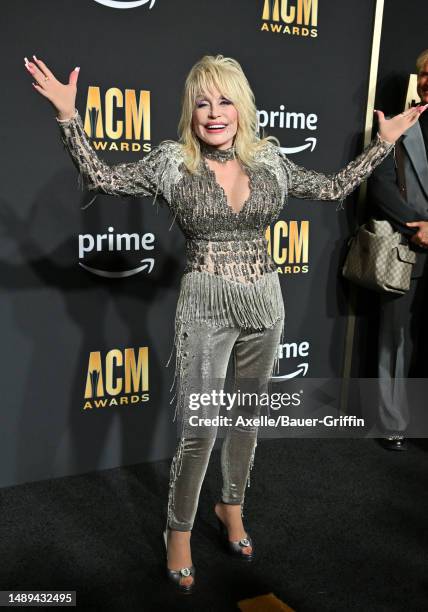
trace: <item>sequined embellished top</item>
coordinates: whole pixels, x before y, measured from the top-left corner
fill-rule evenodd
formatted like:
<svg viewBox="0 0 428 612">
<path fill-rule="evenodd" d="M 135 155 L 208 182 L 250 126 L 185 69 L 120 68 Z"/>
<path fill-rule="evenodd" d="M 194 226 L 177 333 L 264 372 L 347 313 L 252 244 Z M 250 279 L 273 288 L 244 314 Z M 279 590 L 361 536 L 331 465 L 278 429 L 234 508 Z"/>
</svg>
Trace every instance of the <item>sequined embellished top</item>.
<svg viewBox="0 0 428 612">
<path fill-rule="evenodd" d="M 362 153 L 336 174 L 327 175 L 300 167 L 293 162 L 275 145 L 269 142 L 255 157 L 257 169 L 242 166 L 249 177 L 250 195 L 238 213 L 229 205 L 226 195 L 206 161 L 204 153 L 208 156 L 209 148 L 202 143 L 200 168 L 196 174 L 191 174 L 184 165 L 181 144 L 175 141 L 163 141 L 143 158 L 135 162 L 109 165 L 100 159 L 88 140 L 77 109 L 73 118 L 61 121 L 57 119 L 62 141 L 89 190 L 115 196 L 156 196 L 160 194 L 172 212 L 186 238 L 186 265 L 182 279 L 176 314 L 176 325 L 193 321 L 203 321 L 215 326 L 235 326 L 258 329 L 271 327 L 284 316 L 284 307 L 277 269 L 268 252 L 265 229 L 278 218 L 289 196 L 314 200 L 342 200 L 360 184 L 386 156 L 394 146 L 377 136 Z"/>
</svg>

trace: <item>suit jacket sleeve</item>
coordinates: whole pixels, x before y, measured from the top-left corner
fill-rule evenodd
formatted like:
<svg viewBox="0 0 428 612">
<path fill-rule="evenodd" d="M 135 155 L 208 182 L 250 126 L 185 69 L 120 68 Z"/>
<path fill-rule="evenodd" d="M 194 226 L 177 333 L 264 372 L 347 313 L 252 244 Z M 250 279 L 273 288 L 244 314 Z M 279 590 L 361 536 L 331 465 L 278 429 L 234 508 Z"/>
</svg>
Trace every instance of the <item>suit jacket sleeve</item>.
<svg viewBox="0 0 428 612">
<path fill-rule="evenodd" d="M 397 175 L 394 160 L 392 155 L 383 161 L 376 169 L 373 173 L 368 183 L 368 196 L 370 203 L 373 207 L 373 213 L 381 216 L 390 222 L 394 229 L 410 237 L 418 230 L 405 226 L 406 222 L 418 221 L 416 213 L 408 204 L 402 195 L 398 186 Z"/>
</svg>

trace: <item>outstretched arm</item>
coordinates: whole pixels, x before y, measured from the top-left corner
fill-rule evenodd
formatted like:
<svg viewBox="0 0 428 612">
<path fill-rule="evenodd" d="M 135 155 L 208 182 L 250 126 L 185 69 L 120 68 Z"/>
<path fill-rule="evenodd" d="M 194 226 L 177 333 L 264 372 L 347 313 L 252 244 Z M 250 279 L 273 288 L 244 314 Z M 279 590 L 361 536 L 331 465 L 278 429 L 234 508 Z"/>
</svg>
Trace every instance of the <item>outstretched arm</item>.
<svg viewBox="0 0 428 612">
<path fill-rule="evenodd" d="M 312 170 L 308 170 L 295 164 L 284 156 L 284 162 L 289 178 L 289 195 L 299 198 L 315 200 L 343 200 L 362 182 L 369 176 L 374 169 L 389 153 L 394 145 L 382 140 L 378 135 L 359 156 L 338 172 L 330 175 L 326 175 Z"/>
<path fill-rule="evenodd" d="M 281 153 L 288 176 L 289 182 L 289 194 L 296 197 L 317 200 L 344 200 L 358 185 L 362 183 L 385 158 L 393 148 L 396 140 L 410 127 L 418 120 L 421 113 L 427 107 L 416 107 L 388 120 L 384 118 L 383 112 L 378 111 L 379 131 L 376 136 L 359 156 L 337 173 L 327 175 L 300 167 L 289 160 L 285 155 Z"/>
<path fill-rule="evenodd" d="M 57 112 L 57 120 L 60 128 L 62 141 L 88 188 L 95 191 L 117 196 L 148 196 L 162 194 L 167 202 L 170 191 L 168 180 L 164 181 L 162 177 L 167 177 L 166 171 L 170 156 L 175 149 L 176 143 L 172 142 L 163 142 L 142 159 L 136 162 L 124 163 L 111 166 L 99 159 L 96 152 L 91 146 L 85 133 L 80 116 L 75 107 L 77 84 L 80 68 L 78 67 L 71 71 L 67 83 L 60 82 L 46 64 L 34 55 L 34 63 L 25 58 L 25 67 L 34 79 L 33 86 L 36 91 L 50 102 Z M 179 158 L 175 157 L 176 164 Z"/>
<path fill-rule="evenodd" d="M 135 162 L 123 163 L 115 165 L 109 165 L 99 158 L 96 152 L 91 145 L 85 132 L 81 118 L 76 108 L 75 114 L 71 119 L 61 120 L 57 118 L 61 134 L 61 139 L 83 179 L 88 189 L 115 196 L 131 196 L 138 197 L 155 195 L 159 190 L 160 171 L 168 161 L 168 145 L 164 143 L 160 144 L 142 159 Z"/>
</svg>

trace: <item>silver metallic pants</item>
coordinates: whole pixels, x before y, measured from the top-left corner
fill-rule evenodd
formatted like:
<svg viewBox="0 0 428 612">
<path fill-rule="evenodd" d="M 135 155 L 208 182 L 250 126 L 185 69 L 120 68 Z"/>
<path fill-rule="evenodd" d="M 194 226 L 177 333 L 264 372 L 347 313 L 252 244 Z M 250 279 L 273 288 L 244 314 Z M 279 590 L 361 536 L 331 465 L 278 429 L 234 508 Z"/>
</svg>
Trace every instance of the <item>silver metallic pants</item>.
<svg viewBox="0 0 428 612">
<path fill-rule="evenodd" d="M 185 399 L 181 416 L 181 436 L 171 464 L 167 519 L 167 526 L 173 530 L 188 531 L 192 529 L 197 510 L 200 492 L 217 434 L 218 426 L 208 425 L 203 427 L 190 425 L 189 417 L 209 419 L 219 415 L 220 402 L 206 401 L 192 405 L 193 394 L 219 392 L 223 390 L 230 356 L 233 355 L 234 373 L 234 391 L 256 394 L 268 391 L 268 383 L 274 367 L 283 324 L 282 318 L 273 327 L 261 330 L 242 329 L 237 327 L 215 327 L 198 322 L 185 325 L 182 329 L 180 383 L 185 389 Z M 253 396 L 253 401 L 236 401 L 224 414 L 232 419 L 221 446 L 221 469 L 223 478 L 221 499 L 224 503 L 240 504 L 242 513 L 246 485 L 249 481 L 257 440 L 258 427 L 252 424 L 234 424 L 239 415 L 245 419 L 257 417 L 260 413 L 260 406 Z"/>
</svg>

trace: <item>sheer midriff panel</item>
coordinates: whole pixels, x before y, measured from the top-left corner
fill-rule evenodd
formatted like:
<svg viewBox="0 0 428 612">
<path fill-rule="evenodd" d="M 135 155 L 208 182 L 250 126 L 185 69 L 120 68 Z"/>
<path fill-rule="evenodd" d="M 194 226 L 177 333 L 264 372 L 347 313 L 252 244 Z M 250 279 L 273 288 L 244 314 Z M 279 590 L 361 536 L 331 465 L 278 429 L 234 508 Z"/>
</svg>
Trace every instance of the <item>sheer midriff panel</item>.
<svg viewBox="0 0 428 612">
<path fill-rule="evenodd" d="M 263 236 L 255 239 L 245 240 L 213 241 L 192 239 L 186 240 L 186 249 L 187 263 L 184 273 L 196 271 L 205 272 L 221 276 L 234 281 L 244 283 L 254 283 L 266 273 L 277 271 L 267 249 L 267 241 Z"/>
</svg>

